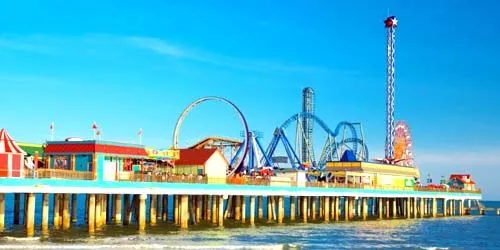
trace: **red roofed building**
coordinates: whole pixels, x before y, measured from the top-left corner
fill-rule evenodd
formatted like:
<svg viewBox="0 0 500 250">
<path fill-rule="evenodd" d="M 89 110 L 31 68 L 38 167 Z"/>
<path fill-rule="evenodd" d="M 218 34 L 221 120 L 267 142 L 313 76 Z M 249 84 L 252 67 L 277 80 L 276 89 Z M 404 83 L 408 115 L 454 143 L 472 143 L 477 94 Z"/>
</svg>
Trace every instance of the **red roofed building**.
<svg viewBox="0 0 500 250">
<path fill-rule="evenodd" d="M 5 129 L 1 129 L 0 132 L 0 177 L 19 177 L 23 176 L 24 157 L 25 153 L 10 136 Z"/>
<path fill-rule="evenodd" d="M 116 180 L 122 171 L 131 171 L 133 162 L 137 162 L 148 158 L 148 154 L 143 146 L 138 145 L 113 142 L 90 140 L 67 140 L 65 141 L 51 141 L 46 143 L 45 154 L 47 168 L 54 169 L 69 170 L 87 172 L 93 172 L 94 179 L 110 181 Z M 136 164 L 138 169 L 140 168 L 139 164 Z"/>
<path fill-rule="evenodd" d="M 469 174 L 451 174 L 449 180 L 448 185 L 452 188 L 466 190 L 470 191 L 475 190 L 475 182 L 471 179 L 471 175 Z"/>
<path fill-rule="evenodd" d="M 225 182 L 227 168 L 228 170 L 229 163 L 221 152 L 217 149 L 179 149 L 179 159 L 175 161 L 175 168 L 173 169 L 173 173 L 180 174 L 205 175 L 210 179 L 224 179 Z"/>
</svg>

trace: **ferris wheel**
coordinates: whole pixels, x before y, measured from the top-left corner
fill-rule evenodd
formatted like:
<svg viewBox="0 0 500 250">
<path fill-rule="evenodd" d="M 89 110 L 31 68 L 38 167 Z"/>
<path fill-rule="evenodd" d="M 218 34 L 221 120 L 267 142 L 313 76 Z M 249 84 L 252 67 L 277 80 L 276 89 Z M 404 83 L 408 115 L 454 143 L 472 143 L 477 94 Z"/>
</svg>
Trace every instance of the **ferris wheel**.
<svg viewBox="0 0 500 250">
<path fill-rule="evenodd" d="M 407 123 L 403 121 L 398 121 L 395 126 L 394 149 L 394 160 L 395 164 L 402 166 L 406 166 L 410 167 L 414 166 L 413 144 L 410 129 Z"/>
</svg>

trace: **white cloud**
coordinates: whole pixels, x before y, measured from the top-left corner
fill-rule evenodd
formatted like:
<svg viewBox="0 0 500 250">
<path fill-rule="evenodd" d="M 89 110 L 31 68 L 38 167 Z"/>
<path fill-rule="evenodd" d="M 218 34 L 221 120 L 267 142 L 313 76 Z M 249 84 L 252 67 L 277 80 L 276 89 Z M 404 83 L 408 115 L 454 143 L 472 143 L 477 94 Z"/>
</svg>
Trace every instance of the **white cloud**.
<svg viewBox="0 0 500 250">
<path fill-rule="evenodd" d="M 279 71 L 313 73 L 325 72 L 329 70 L 320 67 L 297 65 L 293 65 L 265 60 L 251 60 L 238 58 L 220 54 L 216 54 L 208 52 L 185 47 L 171 43 L 161 39 L 150 37 L 126 37 L 125 40 L 138 47 L 150 50 L 161 55 L 186 59 L 215 65 L 249 70 L 264 71 Z"/>
<path fill-rule="evenodd" d="M 98 54 L 105 57 L 107 53 L 117 53 L 133 49 L 137 49 L 148 50 L 159 55 L 180 59 L 210 64 L 223 67 L 255 71 L 263 71 L 267 72 L 272 71 L 306 73 L 339 73 L 343 74 L 347 73 L 351 74 L 355 72 L 337 72 L 334 70 L 320 67 L 303 65 L 294 65 L 267 59 L 245 59 L 192 48 L 172 43 L 163 39 L 153 37 L 141 36 L 118 36 L 110 34 L 84 34 L 80 36 L 60 36 L 35 34 L 24 36 L 0 36 L 0 49 L 57 55 L 65 55 L 77 53 L 89 53 L 95 49 L 101 49 Z"/>
</svg>

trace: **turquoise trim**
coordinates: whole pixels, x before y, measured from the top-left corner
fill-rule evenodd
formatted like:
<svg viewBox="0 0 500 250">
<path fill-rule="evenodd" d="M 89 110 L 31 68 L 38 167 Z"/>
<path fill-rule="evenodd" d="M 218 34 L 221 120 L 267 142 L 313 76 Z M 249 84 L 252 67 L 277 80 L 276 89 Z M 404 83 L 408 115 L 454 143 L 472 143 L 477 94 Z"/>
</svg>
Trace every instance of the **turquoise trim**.
<svg viewBox="0 0 500 250">
<path fill-rule="evenodd" d="M 0 186 L 28 186 L 45 185 L 55 187 L 69 187 L 110 188 L 136 188 L 140 189 L 145 188 L 149 189 L 156 188 L 197 189 L 220 191 L 234 190 L 249 191 L 271 191 L 308 192 L 314 192 L 327 194 L 344 193 L 366 193 L 374 196 L 381 195 L 407 196 L 408 195 L 442 195 L 453 196 L 458 199 L 461 197 L 476 197 L 481 200 L 482 194 L 445 192 L 433 192 L 415 191 L 368 189 L 342 188 L 328 188 L 306 187 L 282 187 L 264 186 L 242 185 L 216 184 L 199 184 L 177 183 L 145 182 L 102 181 L 78 180 L 48 179 L 26 179 L 0 178 Z"/>
<path fill-rule="evenodd" d="M 104 177 L 104 165 L 105 155 L 101 154 L 96 154 L 97 160 L 97 164 L 96 168 L 97 172 L 97 180 L 99 181 L 103 181 Z"/>
</svg>

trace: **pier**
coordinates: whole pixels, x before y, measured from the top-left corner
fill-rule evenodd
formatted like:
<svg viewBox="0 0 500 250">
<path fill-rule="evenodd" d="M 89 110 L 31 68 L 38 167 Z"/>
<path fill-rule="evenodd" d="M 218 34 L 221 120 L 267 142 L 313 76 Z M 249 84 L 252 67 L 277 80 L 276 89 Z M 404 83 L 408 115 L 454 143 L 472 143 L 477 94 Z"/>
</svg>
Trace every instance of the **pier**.
<svg viewBox="0 0 500 250">
<path fill-rule="evenodd" d="M 79 180 L 23 178 L 24 179 L 2 179 L 0 185 L 0 229 L 4 230 L 5 220 L 5 194 L 14 194 L 14 224 L 24 223 L 27 237 L 35 236 L 35 228 L 39 228 L 42 233 L 50 230 L 49 221 L 49 211 L 53 211 L 52 229 L 68 230 L 77 222 L 85 222 L 90 234 L 110 224 L 136 227 L 138 231 L 142 231 L 160 221 L 174 223 L 181 231 L 201 222 L 211 223 L 215 227 L 224 227 L 224 223 L 229 220 L 251 225 L 267 216 L 267 223 L 304 223 L 317 222 L 334 223 L 338 221 L 364 220 L 413 219 L 455 216 L 463 216 L 471 201 L 481 200 L 481 194 L 477 192 L 422 190 L 417 188 L 401 190 L 385 188 L 354 186 L 327 183 L 310 185 L 304 187 L 292 186 L 285 187 L 279 186 L 240 184 L 214 184 L 186 182 L 129 182 L 125 181 L 107 182 L 98 182 L 90 180 Z M 85 217 L 77 218 L 77 197 L 85 197 Z M 41 211 L 42 217 L 40 223 L 35 223 L 35 211 Z M 22 212 L 19 203 L 22 198 L 25 204 Z M 42 202 L 36 202 L 36 197 L 41 197 Z M 289 209 L 285 215 L 285 204 Z M 169 221 L 168 213 L 173 215 Z M 169 200 L 175 201 L 170 205 Z"/>
</svg>

